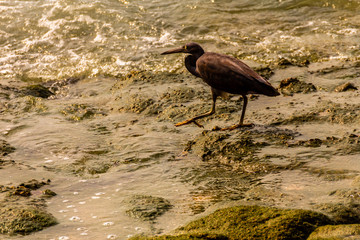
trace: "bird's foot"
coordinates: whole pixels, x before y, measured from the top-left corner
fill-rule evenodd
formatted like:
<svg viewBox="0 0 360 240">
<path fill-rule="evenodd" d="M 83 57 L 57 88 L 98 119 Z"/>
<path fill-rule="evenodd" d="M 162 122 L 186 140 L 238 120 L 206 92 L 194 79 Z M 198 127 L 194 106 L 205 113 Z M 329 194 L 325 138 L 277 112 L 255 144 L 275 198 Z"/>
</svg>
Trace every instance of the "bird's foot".
<svg viewBox="0 0 360 240">
<path fill-rule="evenodd" d="M 202 125 L 197 122 L 196 123 L 196 119 L 190 119 L 186 120 L 182 122 L 180 122 L 174 125 L 177 127 L 184 125 L 191 124 L 189 123 L 194 123 L 196 125 L 201 128 L 204 128 L 203 125 Z"/>
<path fill-rule="evenodd" d="M 254 124 L 236 124 L 229 127 L 221 128 L 220 127 L 216 126 L 211 130 L 215 131 L 223 131 L 230 130 L 230 131 L 238 128 L 247 127 L 254 127 Z"/>
</svg>

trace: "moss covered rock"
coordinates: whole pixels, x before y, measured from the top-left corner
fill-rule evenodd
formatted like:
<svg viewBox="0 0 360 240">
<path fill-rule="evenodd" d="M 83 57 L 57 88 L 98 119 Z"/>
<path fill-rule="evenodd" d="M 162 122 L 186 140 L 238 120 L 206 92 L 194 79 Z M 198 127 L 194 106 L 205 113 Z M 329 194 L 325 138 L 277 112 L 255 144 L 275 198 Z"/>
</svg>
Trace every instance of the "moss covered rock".
<svg viewBox="0 0 360 240">
<path fill-rule="evenodd" d="M 348 225 L 330 225 L 322 226 L 318 228 L 312 233 L 311 234 L 307 240 L 332 240 L 353 239 L 360 239 L 360 224 L 350 224 Z"/>
<path fill-rule="evenodd" d="M 147 221 L 156 219 L 156 218 L 164 213 L 171 208 L 171 205 L 169 201 L 163 198 L 144 195 L 134 195 L 129 199 L 127 203 L 131 205 L 131 206 L 126 212 L 129 216 L 143 220 Z"/>
<path fill-rule="evenodd" d="M 161 236 L 149 238 L 132 238 L 135 239 L 197 239 L 196 236 L 203 236 L 199 239 L 230 239 L 236 240 L 240 239 L 244 240 L 249 239 L 281 239 L 302 240 L 307 238 L 317 227 L 331 223 L 331 220 L 323 214 L 305 210 L 286 210 L 268 207 L 252 206 L 238 206 L 219 210 L 207 216 L 191 222 L 187 225 L 176 230 L 177 235 L 171 236 Z"/>
<path fill-rule="evenodd" d="M 57 222 L 55 218 L 50 214 L 43 210 L 32 206 L 11 206 L 3 205 L 0 209 L 0 233 L 5 234 L 21 234 L 25 235 L 35 231 L 39 231 L 45 228 L 56 224 Z"/>
</svg>

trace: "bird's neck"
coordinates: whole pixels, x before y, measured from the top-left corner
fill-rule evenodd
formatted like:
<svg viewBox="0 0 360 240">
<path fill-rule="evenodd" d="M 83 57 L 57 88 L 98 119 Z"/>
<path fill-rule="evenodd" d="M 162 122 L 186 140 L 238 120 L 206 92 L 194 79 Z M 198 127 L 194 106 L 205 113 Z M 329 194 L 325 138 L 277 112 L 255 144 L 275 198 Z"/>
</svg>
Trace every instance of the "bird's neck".
<svg viewBox="0 0 360 240">
<path fill-rule="evenodd" d="M 196 70 L 196 62 L 197 60 L 201 55 L 198 57 L 197 58 L 192 54 L 193 55 L 189 55 L 185 57 L 185 65 L 188 71 L 194 75 L 198 77 L 200 77 L 200 75 Z"/>
<path fill-rule="evenodd" d="M 191 54 L 195 60 L 195 61 L 199 58 L 204 54 L 204 51 L 205 50 L 201 49 L 199 50 L 195 53 L 193 53 Z"/>
</svg>

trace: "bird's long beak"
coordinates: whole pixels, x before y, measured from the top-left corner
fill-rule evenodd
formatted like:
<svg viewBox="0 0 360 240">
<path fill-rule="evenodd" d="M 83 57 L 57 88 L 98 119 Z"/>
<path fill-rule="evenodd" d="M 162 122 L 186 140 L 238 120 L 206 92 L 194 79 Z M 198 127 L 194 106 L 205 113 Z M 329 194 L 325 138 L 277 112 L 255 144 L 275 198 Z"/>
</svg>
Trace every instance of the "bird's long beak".
<svg viewBox="0 0 360 240">
<path fill-rule="evenodd" d="M 177 48 L 166 51 L 160 54 L 163 55 L 171 54 L 176 53 L 185 53 L 187 52 L 185 48 L 181 47 L 182 48 Z"/>
</svg>

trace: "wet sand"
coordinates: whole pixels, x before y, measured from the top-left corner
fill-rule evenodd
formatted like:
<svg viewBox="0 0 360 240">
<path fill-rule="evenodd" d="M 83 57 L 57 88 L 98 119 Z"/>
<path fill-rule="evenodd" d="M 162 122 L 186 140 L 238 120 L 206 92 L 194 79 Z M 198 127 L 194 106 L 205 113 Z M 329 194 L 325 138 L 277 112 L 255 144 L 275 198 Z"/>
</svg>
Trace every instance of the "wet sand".
<svg viewBox="0 0 360 240">
<path fill-rule="evenodd" d="M 14 149 L 10 151 L 2 150 L 0 182 L 5 187 L 16 186 L 32 179 L 52 181 L 46 187 L 58 194 L 43 201 L 45 210 L 57 219 L 58 224 L 26 236 L 0 236 L 5 239 L 122 239 L 142 233 L 149 235 L 168 233 L 190 221 L 206 215 L 220 208 L 245 204 L 311 210 L 318 211 L 347 223 L 360 219 L 360 213 L 354 206 L 360 203 L 359 173 L 360 169 L 360 91 L 352 89 L 334 91 L 337 86 L 349 82 L 359 88 L 360 63 L 356 62 L 334 60 L 306 65 L 286 64 L 275 64 L 268 66 L 261 66 L 253 62 L 246 62 L 271 78 L 270 82 L 276 87 L 280 86 L 282 81 L 289 78 L 297 79 L 297 85 L 288 85 L 279 90 L 283 93 L 280 97 L 251 96 L 244 122 L 255 123 L 254 127 L 225 132 L 211 131 L 216 126 L 229 126 L 239 121 L 242 100 L 237 95 L 218 102 L 216 115 L 201 121 L 205 129 L 192 125 L 174 127 L 175 123 L 209 110 L 211 106 L 210 88 L 187 72 L 134 72 L 119 76 L 70 80 L 59 80 L 42 84 L 55 94 L 45 98 L 31 96 L 25 87 L 38 83 L 30 82 L 10 82 L 2 84 L 0 90 L 2 117 L 0 121 L 1 139 Z M 137 214 L 128 214 L 134 207 L 133 196 L 149 196 L 153 199 L 162 198 L 172 205 L 153 217 L 144 220 Z M 31 197 L 18 196 L 14 201 L 30 205 L 42 198 L 44 187 L 31 191 Z M 346 214 L 339 215 L 338 209 L 347 209 L 353 216 L 347 218 Z M 5 200 L 9 197 L 4 190 L 0 195 Z M 315 87 L 308 90 L 309 83 Z"/>
</svg>

